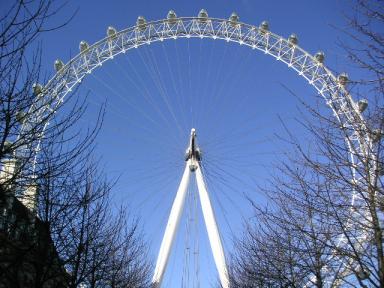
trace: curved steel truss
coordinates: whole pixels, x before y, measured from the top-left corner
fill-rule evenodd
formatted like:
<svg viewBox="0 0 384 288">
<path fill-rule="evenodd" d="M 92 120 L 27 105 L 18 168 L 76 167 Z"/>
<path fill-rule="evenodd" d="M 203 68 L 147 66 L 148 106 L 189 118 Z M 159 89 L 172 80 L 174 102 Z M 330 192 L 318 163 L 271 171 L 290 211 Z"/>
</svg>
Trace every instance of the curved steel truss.
<svg viewBox="0 0 384 288">
<path fill-rule="evenodd" d="M 55 65 L 57 72 L 45 86 L 38 89 L 36 101 L 29 110 L 34 112 L 21 128 L 21 134 L 28 133 L 29 123 L 36 121 L 46 121 L 46 125 L 63 101 L 66 95 L 88 74 L 105 62 L 112 59 L 119 54 L 125 53 L 129 50 L 158 41 L 182 38 L 207 38 L 224 40 L 228 42 L 234 42 L 265 53 L 277 59 L 296 71 L 301 76 L 321 94 L 347 134 L 346 141 L 349 147 L 351 160 L 354 165 L 355 181 L 360 182 L 357 171 L 362 164 L 359 159 L 368 159 L 367 155 L 372 145 L 371 137 L 359 110 L 359 105 L 355 103 L 345 87 L 348 80 L 345 75 L 336 76 L 323 65 L 324 56 L 320 53 L 313 56 L 298 46 L 296 37 L 292 36 L 286 39 L 269 31 L 267 25 L 255 26 L 239 22 L 238 18 L 218 19 L 199 14 L 199 17 L 174 17 L 152 22 L 145 22 L 144 18 L 139 18 L 137 25 L 118 32 L 110 26 L 108 30 L 108 36 L 90 46 L 84 42 L 80 43 L 80 53 L 64 65 L 61 61 L 57 61 Z M 351 191 L 352 206 L 365 207 L 357 204 L 362 198 L 355 191 Z M 363 207 L 355 212 L 358 217 L 364 218 L 368 217 Z M 369 236 L 363 231 L 359 237 L 364 241 Z M 37 155 L 39 149 L 39 143 L 32 147 Z M 16 154 L 21 155 L 26 147 L 21 147 Z M 340 245 L 344 245 L 345 240 L 342 236 L 339 241 Z M 372 173 L 373 178 L 375 168 L 373 164 Z M 346 264 L 351 267 L 351 262 Z M 350 225 L 354 225 L 352 220 Z"/>
</svg>

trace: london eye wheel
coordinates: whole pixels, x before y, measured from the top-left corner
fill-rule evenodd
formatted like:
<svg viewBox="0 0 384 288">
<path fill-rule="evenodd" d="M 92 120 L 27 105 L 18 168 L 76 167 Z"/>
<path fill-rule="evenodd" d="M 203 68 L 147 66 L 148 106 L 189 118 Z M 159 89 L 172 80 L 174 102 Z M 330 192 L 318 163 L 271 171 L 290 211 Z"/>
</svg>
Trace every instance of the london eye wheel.
<svg viewBox="0 0 384 288">
<path fill-rule="evenodd" d="M 293 34 L 286 39 L 271 32 L 266 21 L 257 26 L 240 22 L 238 15 L 234 13 L 227 19 L 211 18 L 205 10 L 201 10 L 197 17 L 178 17 L 174 11 L 170 11 L 165 19 L 147 22 L 144 17 L 138 17 L 136 25 L 120 31 L 109 27 L 105 38 L 91 45 L 84 41 L 80 42 L 80 53 L 65 63 L 60 60 L 55 61 L 56 74 L 44 85 L 34 85 L 34 91 L 38 99 L 29 110 L 37 113 L 29 113 L 30 117 L 21 127 L 21 134 L 30 133 L 28 122 L 45 121 L 47 127 L 54 114 L 50 113 L 59 109 L 68 94 L 87 78 L 94 77 L 108 89 L 112 90 L 108 81 L 98 78 L 97 68 L 115 61 L 122 54 L 138 53 L 153 77 L 153 82 L 159 91 L 159 99 L 153 98 L 143 84 L 141 89 L 145 99 L 138 100 L 145 102 L 145 112 L 132 99 L 124 100 L 130 105 L 150 123 L 170 132 L 162 141 L 171 147 L 185 140 L 187 151 L 186 159 L 188 164 L 186 171 L 194 172 L 196 169 L 190 161 L 200 162 L 206 156 L 203 148 L 202 156 L 195 144 L 191 144 L 195 139 L 195 129 L 189 137 L 190 128 L 196 128 L 199 136 L 198 123 L 181 124 L 185 119 L 178 120 L 179 114 L 177 107 L 187 109 L 193 106 L 195 110 L 190 110 L 188 115 L 198 115 L 203 108 L 211 115 L 216 107 L 209 104 L 220 102 L 220 99 L 188 98 L 183 91 L 178 91 L 177 82 L 183 83 L 182 77 L 174 77 L 171 73 L 167 76 L 160 76 L 157 59 L 147 47 L 152 43 L 194 38 L 220 40 L 224 43 L 236 43 L 249 49 L 249 54 L 261 52 L 274 58 L 295 71 L 312 87 L 319 93 L 340 124 L 349 134 L 345 140 L 349 148 L 351 160 L 354 164 L 354 182 L 360 182 L 358 171 L 362 164 L 360 159 L 368 159 L 366 154 L 373 142 L 361 114 L 364 104 L 355 102 L 347 90 L 348 77 L 345 73 L 335 76 L 324 64 L 324 55 L 321 51 L 312 56 L 298 45 L 298 37 Z M 156 156 L 163 153 L 161 146 L 156 144 L 157 138 L 140 120 L 135 121 L 136 114 L 122 116 L 127 119 L 127 125 L 133 121 L 149 142 L 155 142 L 153 151 L 147 151 L 153 164 L 161 167 L 162 163 L 156 160 Z M 180 211 L 176 213 L 174 226 L 171 230 L 168 242 L 164 251 L 159 254 L 160 262 L 155 272 L 154 283 L 160 285 L 167 264 L 169 252 L 181 213 Z M 228 279 L 222 245 L 217 232 L 210 241 L 213 249 L 216 244 L 221 247 L 214 256 L 222 287 L 228 287 Z M 361 198 L 355 191 L 351 191 L 351 199 L 352 207 L 360 207 L 354 212 L 355 218 L 366 214 L 364 205 L 360 205 Z M 185 188 L 183 201 L 189 202 L 191 209 L 187 213 L 191 215 L 196 212 L 196 196 Z M 139 82 L 146 83 L 146 79 L 140 78 L 140 70 L 133 70 L 136 65 L 129 59 L 126 63 L 137 76 L 135 79 L 129 76 L 133 86 L 140 86 Z M 160 77 L 167 77 L 168 81 L 174 84 L 176 100 L 170 99 Z M 213 215 L 204 216 L 208 232 L 217 229 L 211 206 L 205 209 Z M 22 155 L 32 148 L 38 157 L 40 142 L 31 147 L 20 147 L 15 155 Z M 348 276 L 351 263 L 340 263 L 342 272 Z M 164 64 L 171 71 L 171 58 L 165 54 Z M 359 236 L 363 242 L 370 236 L 362 231 Z M 339 246 L 346 245 L 344 237 L 338 239 Z M 203 182 L 197 178 L 196 186 L 199 191 Z M 177 131 L 182 138 L 176 138 L 170 131 Z M 157 114 L 164 124 L 154 118 L 152 112 Z M 226 127 L 225 132 L 230 134 L 232 127 Z M 212 173 L 207 166 L 203 174 Z M 174 53 L 183 53 L 177 46 Z M 198 70 L 202 69 L 204 63 L 199 63 Z M 187 224 L 186 235 L 192 226 Z M 227 108 L 226 113 L 230 113 L 232 107 Z M 139 174 L 144 172 L 138 166 Z M 195 105 L 190 105 L 189 101 L 193 101 Z M 175 179 L 163 179 L 168 182 Z M 161 49 L 168 49 L 162 44 Z M 36 163 L 31 163 L 33 170 Z M 187 80 L 185 86 L 191 85 Z M 351 219 L 350 228 L 354 225 Z M 204 202 L 210 206 L 209 200 Z M 187 125 L 193 126 L 186 130 Z M 192 75 L 186 75 L 190 80 Z M 209 135 L 211 131 L 203 132 Z M 200 83 L 205 80 L 199 78 Z M 215 121 L 222 121 L 219 117 Z M 36 109 L 37 106 L 44 109 Z M 239 135 L 233 137 L 239 139 Z M 182 209 L 183 204 L 178 208 Z"/>
</svg>

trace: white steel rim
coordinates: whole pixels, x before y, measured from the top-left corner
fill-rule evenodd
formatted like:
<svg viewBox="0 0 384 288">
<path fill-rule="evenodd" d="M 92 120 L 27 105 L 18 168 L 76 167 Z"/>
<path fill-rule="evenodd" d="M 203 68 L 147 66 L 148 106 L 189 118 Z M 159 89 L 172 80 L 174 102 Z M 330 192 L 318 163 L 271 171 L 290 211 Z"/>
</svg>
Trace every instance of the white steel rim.
<svg viewBox="0 0 384 288">
<path fill-rule="evenodd" d="M 164 19 L 134 26 L 120 31 L 93 44 L 66 63 L 46 84 L 29 111 L 38 111 L 31 114 L 22 125 L 20 135 L 28 132 L 29 123 L 45 120 L 44 129 L 49 125 L 49 120 L 46 116 L 56 111 L 63 102 L 66 95 L 71 92 L 78 83 L 95 69 L 114 57 L 131 49 L 150 44 L 154 42 L 182 38 L 206 38 L 222 40 L 229 42 L 234 42 L 263 52 L 286 64 L 289 68 L 293 69 L 321 94 L 327 104 L 332 110 L 334 115 L 347 132 L 346 141 L 350 151 L 350 157 L 353 164 L 354 181 L 359 182 L 356 171 L 362 164 L 358 159 L 363 159 L 372 146 L 371 136 L 357 105 L 348 92 L 333 73 L 313 56 L 297 45 L 278 35 L 255 26 L 239 22 L 233 22 L 225 19 L 192 17 L 181 17 L 174 19 Z M 28 147 L 23 146 L 16 152 L 16 156 L 26 153 L 23 149 L 33 149 L 35 153 L 35 160 L 31 169 L 35 169 L 37 155 L 40 148 L 40 141 L 33 147 Z M 352 206 L 356 205 L 356 201 L 362 200 L 356 191 L 352 191 L 351 200 Z M 368 238 L 368 234 L 363 232 L 360 237 L 363 241 Z M 344 245 L 345 240 L 342 236 L 339 240 L 339 246 Z M 375 169 L 375 165 L 370 172 L 373 177 Z M 360 211 L 360 215 L 367 213 Z M 43 138 L 42 132 L 39 139 Z"/>
</svg>

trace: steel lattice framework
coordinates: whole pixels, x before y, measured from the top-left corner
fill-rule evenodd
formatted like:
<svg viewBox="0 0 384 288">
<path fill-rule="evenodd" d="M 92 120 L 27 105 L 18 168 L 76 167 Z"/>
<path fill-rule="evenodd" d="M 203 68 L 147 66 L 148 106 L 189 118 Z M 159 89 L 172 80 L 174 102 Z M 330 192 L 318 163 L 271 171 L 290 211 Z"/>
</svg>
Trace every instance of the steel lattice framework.
<svg viewBox="0 0 384 288">
<path fill-rule="evenodd" d="M 239 22 L 237 16 L 226 19 L 211 18 L 200 12 L 199 17 L 178 17 L 168 14 L 167 19 L 150 22 L 146 22 L 143 17 L 139 17 L 137 25 L 118 32 L 110 26 L 107 37 L 90 46 L 83 41 L 80 45 L 80 53 L 64 65 L 60 60 L 55 64 L 57 72 L 49 82 L 37 92 L 37 100 L 29 110 L 35 113 L 28 113 L 30 118 L 23 124 L 20 134 L 27 134 L 30 126 L 27 122 L 46 121 L 46 127 L 55 111 L 59 108 L 65 97 L 88 74 L 105 62 L 112 59 L 116 56 L 129 50 L 158 41 L 182 38 L 203 38 L 218 39 L 237 43 L 265 53 L 284 63 L 308 81 L 323 97 L 346 133 L 346 141 L 349 147 L 351 160 L 354 166 L 354 182 L 359 183 L 358 171 L 362 164 L 360 159 L 369 159 L 367 155 L 371 149 L 372 143 L 371 135 L 359 110 L 358 103 L 354 102 L 345 85 L 348 80 L 345 75 L 335 76 L 323 63 L 323 54 L 319 53 L 314 56 L 305 51 L 297 45 L 297 39 L 293 36 L 286 39 L 269 31 L 266 24 L 259 27 Z M 351 196 L 352 206 L 360 207 L 354 213 L 359 219 L 368 218 L 366 208 L 358 203 L 363 199 L 353 190 Z M 344 263 L 340 273 L 347 275 L 349 270 L 344 267 L 354 265 L 350 263 Z M 367 240 L 368 234 L 363 232 L 358 237 L 363 241 Z M 339 246 L 345 245 L 346 239 L 340 236 Z M 375 164 L 372 164 L 371 179 L 374 179 Z M 39 142 L 33 148 L 37 156 L 39 149 Z M 23 154 L 26 147 L 21 147 L 17 154 Z M 354 225 L 353 220 L 347 225 Z"/>
</svg>

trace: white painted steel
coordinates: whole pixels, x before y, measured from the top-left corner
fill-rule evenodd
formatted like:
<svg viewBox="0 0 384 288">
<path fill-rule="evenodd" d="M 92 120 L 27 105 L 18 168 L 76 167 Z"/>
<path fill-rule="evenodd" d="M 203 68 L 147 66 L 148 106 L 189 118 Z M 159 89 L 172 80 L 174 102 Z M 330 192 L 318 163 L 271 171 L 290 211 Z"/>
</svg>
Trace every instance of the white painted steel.
<svg viewBox="0 0 384 288">
<path fill-rule="evenodd" d="M 157 262 L 152 282 L 152 286 L 157 288 L 161 286 L 164 274 L 174 239 L 182 213 L 185 201 L 186 191 L 188 185 L 191 172 L 195 172 L 196 180 L 203 214 L 209 240 L 214 260 L 218 273 L 221 285 L 222 288 L 229 288 L 229 279 L 225 256 L 223 247 L 215 217 L 204 179 L 201 171 L 200 160 L 200 153 L 196 141 L 196 131 L 192 127 L 189 146 L 187 150 L 188 153 L 185 170 L 172 207 L 162 243 L 158 256 Z"/>
<path fill-rule="evenodd" d="M 360 183 L 361 177 L 364 173 L 362 162 L 369 162 L 370 172 L 370 182 L 375 183 L 377 163 L 370 153 L 373 144 L 369 130 L 358 108 L 358 104 L 354 102 L 344 84 L 339 82 L 337 78 L 323 63 L 297 45 L 282 37 L 253 25 L 208 17 L 203 18 L 195 17 L 181 17 L 150 22 L 138 26 L 134 26 L 115 33 L 90 46 L 86 46 L 78 55 L 65 64 L 43 88 L 41 94 L 31 106 L 28 116 L 21 129 L 20 135 L 29 135 L 31 123 L 46 121 L 43 130 L 38 132 L 42 138 L 50 120 L 62 103 L 66 95 L 71 92 L 78 83 L 95 69 L 118 54 L 125 53 L 129 50 L 158 41 L 181 38 L 202 38 L 219 39 L 240 44 L 265 53 L 284 63 L 290 68 L 294 70 L 321 94 L 327 104 L 331 109 L 344 130 L 346 135 L 346 141 L 349 147 L 355 183 Z M 362 195 L 358 195 L 356 191 L 351 191 L 351 200 L 353 208 L 358 207 L 360 209 L 353 209 L 351 220 L 347 226 L 351 226 L 351 232 L 358 221 L 361 226 L 369 225 L 370 219 L 362 220 L 362 215 L 366 215 L 369 208 L 363 200 Z M 22 146 L 15 152 L 15 157 L 22 157 L 35 150 L 35 155 L 39 153 L 40 142 L 33 145 Z M 359 238 L 365 240 L 370 236 L 363 230 Z M 344 240 L 341 236 L 339 243 L 340 247 L 346 245 Z M 33 170 L 36 162 L 34 160 L 31 164 Z"/>
<path fill-rule="evenodd" d="M 223 247 L 215 217 L 214 213 L 208 193 L 204 179 L 201 170 L 200 162 L 196 162 L 197 168 L 195 172 L 201 205 L 211 248 L 222 288 L 229 288 L 229 279 L 227 267 Z"/>
<path fill-rule="evenodd" d="M 183 209 L 185 201 L 187 188 L 189 183 L 190 175 L 191 172 L 189 167 L 191 160 L 187 160 L 184 172 L 174 201 L 172 206 L 168 221 L 163 238 L 158 256 L 158 257 L 152 282 L 153 287 L 160 287 L 168 261 L 170 253 L 174 240 L 177 229 L 179 224 Z"/>
</svg>

